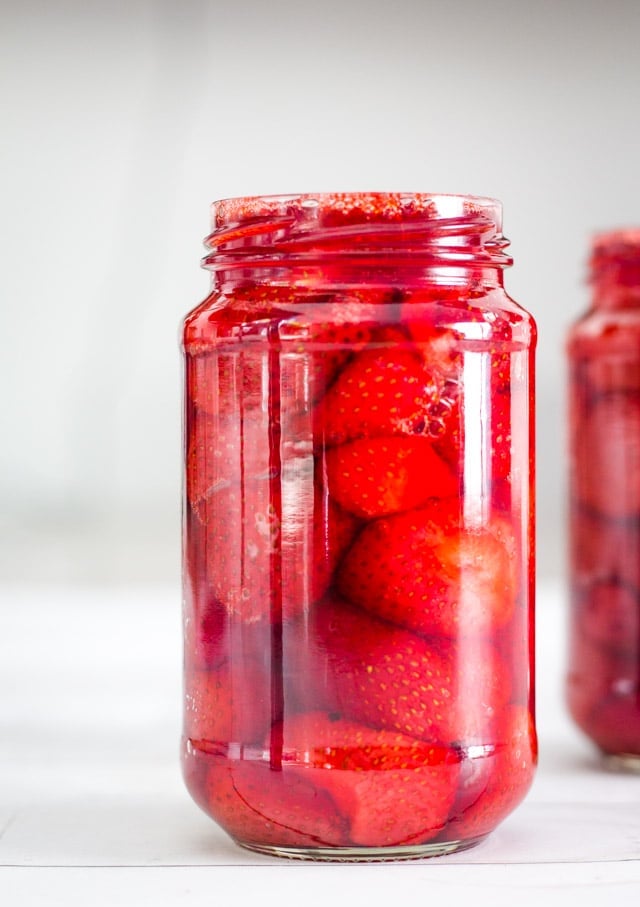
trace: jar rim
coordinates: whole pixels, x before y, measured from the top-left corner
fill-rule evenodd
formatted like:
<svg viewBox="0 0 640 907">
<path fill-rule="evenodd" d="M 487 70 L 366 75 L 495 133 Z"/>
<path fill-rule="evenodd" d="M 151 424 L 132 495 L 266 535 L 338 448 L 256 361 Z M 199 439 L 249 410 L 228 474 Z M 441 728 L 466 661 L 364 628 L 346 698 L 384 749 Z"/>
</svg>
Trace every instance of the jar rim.
<svg viewBox="0 0 640 907">
<path fill-rule="evenodd" d="M 598 232 L 593 235 L 591 246 L 592 254 L 615 254 L 636 253 L 640 255 L 640 227 L 622 227 Z"/>
<path fill-rule="evenodd" d="M 355 192 L 332 192 L 253 195 L 224 198 L 213 202 L 211 206 L 211 220 L 213 228 L 227 227 L 265 218 L 302 215 L 311 217 L 314 212 L 328 217 L 334 222 L 389 223 L 407 220 L 434 220 L 483 216 L 500 231 L 502 227 L 502 203 L 497 199 L 481 195 L 414 192 L 359 191 Z"/>
<path fill-rule="evenodd" d="M 640 227 L 632 226 L 600 231 L 592 236 L 588 266 L 588 282 L 595 286 L 604 285 L 611 286 L 616 284 L 626 288 L 640 286 Z"/>
</svg>

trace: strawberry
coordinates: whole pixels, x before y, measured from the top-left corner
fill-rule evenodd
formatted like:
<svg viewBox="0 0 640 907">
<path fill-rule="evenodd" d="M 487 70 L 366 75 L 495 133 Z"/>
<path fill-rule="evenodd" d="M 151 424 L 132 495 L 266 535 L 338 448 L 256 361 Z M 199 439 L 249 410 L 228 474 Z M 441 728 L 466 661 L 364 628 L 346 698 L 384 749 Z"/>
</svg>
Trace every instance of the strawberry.
<svg viewBox="0 0 640 907">
<path fill-rule="evenodd" d="M 604 752 L 615 754 L 628 754 L 640 756 L 640 688 L 636 677 L 627 681 L 619 680 L 617 686 L 626 690 L 622 695 L 617 691 L 601 701 L 588 718 L 587 733 Z"/>
<path fill-rule="evenodd" d="M 447 828 L 447 840 L 481 837 L 492 831 L 523 799 L 532 783 L 537 757 L 537 744 L 533 719 L 527 707 L 509 705 L 496 715 L 483 745 L 475 747 L 461 764 L 459 788 Z"/>
<path fill-rule="evenodd" d="M 329 493 L 342 507 L 360 517 L 370 518 L 418 507 L 433 497 L 448 497 L 458 493 L 458 480 L 434 450 L 431 439 L 418 436 L 411 438 L 399 437 L 362 439 L 328 449 L 325 459 Z"/>
<path fill-rule="evenodd" d="M 228 612 L 221 602 L 209 596 L 207 590 L 194 585 L 186 585 L 184 599 L 184 639 L 185 667 L 205 669 L 217 667 L 225 659 L 228 642 L 227 636 L 228 628 Z"/>
<path fill-rule="evenodd" d="M 579 441 L 575 445 L 573 471 L 574 480 L 573 490 L 577 500 L 593 512 L 613 519 L 636 517 L 640 514 L 640 399 L 639 395 L 618 393 L 599 397 L 592 405 L 583 423 L 577 428 Z"/>
<path fill-rule="evenodd" d="M 188 400 L 194 405 L 198 413 L 212 416 L 219 415 L 229 415 L 260 406 L 263 390 L 264 365 L 267 361 L 267 352 L 262 350 L 238 348 L 232 352 L 226 351 L 196 355 L 187 357 L 187 373 L 186 380 Z"/>
<path fill-rule="evenodd" d="M 229 613 L 246 621 L 279 620 L 280 608 L 286 620 L 324 595 L 334 569 L 356 527 L 356 519 L 327 498 L 324 491 L 315 488 L 313 472 L 301 468 L 313 462 L 285 438 L 274 454 L 270 452 L 270 427 L 268 413 L 255 408 L 233 414 L 212 415 L 196 411 L 189 420 L 186 472 L 186 497 L 191 509 L 185 524 L 189 536 L 187 568 L 194 584 L 206 588 L 208 598 L 222 602 Z M 205 527 L 204 534 L 198 531 L 198 522 Z"/>
<path fill-rule="evenodd" d="M 578 620 L 586 637 L 598 644 L 611 649 L 632 654 L 636 649 L 640 635 L 640 598 L 637 588 L 613 578 L 595 581 L 583 591 L 578 607 Z"/>
<path fill-rule="evenodd" d="M 601 648 L 585 638 L 575 623 L 569 636 L 569 666 L 566 685 L 567 701 L 570 713 L 579 727 L 589 734 L 589 720 L 594 708 L 607 694 L 615 678 L 610 660 Z"/>
<path fill-rule="evenodd" d="M 239 663 L 224 662 L 219 668 L 208 671 L 192 671 L 186 673 L 185 706 L 185 736 L 192 741 L 193 746 L 206 751 L 225 746 L 232 742 L 243 743 L 256 742 L 260 740 L 270 720 L 269 673 L 258 661 L 247 659 Z"/>
<path fill-rule="evenodd" d="M 637 525 L 609 521 L 578 506 L 576 502 L 572 502 L 571 511 L 571 568 L 580 583 L 598 581 L 604 576 L 616 576 L 622 584 L 636 587 L 640 587 L 640 533 Z"/>
<path fill-rule="evenodd" d="M 310 779 L 319 791 L 326 791 L 349 822 L 349 843 L 358 846 L 381 847 L 429 841 L 444 826 L 454 797 L 459 771 L 459 754 L 450 748 L 425 743 L 394 731 L 376 730 L 337 716 L 316 712 L 288 717 L 283 726 L 283 760 L 302 776 Z"/>
<path fill-rule="evenodd" d="M 442 393 L 442 383 L 440 375 L 426 367 L 414 350 L 398 342 L 393 345 L 386 343 L 381 348 L 371 347 L 355 355 L 343 369 L 315 409 L 315 436 L 326 446 L 333 446 L 357 439 L 395 435 L 430 435 L 433 428 L 431 410 L 439 411 Z M 437 415 L 438 431 L 442 416 Z"/>
<path fill-rule="evenodd" d="M 267 414 L 256 408 L 241 413 L 213 416 L 198 413 L 188 425 L 186 464 L 186 494 L 187 500 L 200 520 L 206 524 L 212 515 L 208 506 L 208 500 L 219 491 L 246 481 L 265 482 L 273 470 L 268 446 L 269 432 L 269 422 Z"/>
<path fill-rule="evenodd" d="M 310 520 L 311 524 L 312 543 L 310 552 L 307 546 L 308 529 L 298 523 L 285 521 L 283 525 L 283 586 L 285 601 L 289 603 L 288 610 L 292 612 L 305 608 L 322 598 L 329 586 L 336 568 L 356 531 L 358 523 L 354 516 L 341 508 L 330 499 L 319 485 L 314 488 L 314 509 Z"/>
<path fill-rule="evenodd" d="M 231 761 L 219 756 L 209 757 L 209 768 L 206 777 L 204 794 L 196 790 L 196 799 L 211 816 L 235 839 L 243 845 L 260 847 L 266 845 L 296 848 L 336 847 L 348 845 L 347 820 L 336 810 L 336 806 L 329 794 L 317 788 L 313 782 L 312 772 L 284 766 L 279 770 L 273 770 L 267 762 Z"/>
<path fill-rule="evenodd" d="M 191 356 L 208 355 L 218 355 L 222 349 L 232 349 L 234 354 L 239 354 L 238 341 L 244 332 L 240 330 L 243 325 L 252 325 L 260 321 L 259 328 L 276 323 L 287 315 L 289 307 L 299 301 L 300 292 L 290 287 L 267 284 L 246 284 L 242 286 L 235 286 L 229 296 L 216 290 L 186 317 L 183 334 L 183 345 L 186 353 Z"/>
<path fill-rule="evenodd" d="M 511 474 L 512 450 L 512 418 L 516 417 L 519 409 L 526 414 L 526 408 L 517 407 L 514 411 L 514 404 L 509 388 L 502 392 L 495 390 L 492 395 L 491 406 L 491 419 L 489 428 L 492 443 L 491 454 L 491 477 L 494 482 L 501 479 L 509 479 Z"/>
<path fill-rule="evenodd" d="M 282 514 L 280 490 L 267 479 L 245 482 L 244 488 L 239 484 L 222 487 L 208 497 L 206 504 L 207 524 L 205 546 L 206 572 L 210 593 L 224 605 L 231 617 L 249 623 L 272 619 L 276 620 L 290 616 L 281 600 L 282 588 L 280 571 Z"/>
<path fill-rule="evenodd" d="M 298 392 L 288 394 L 286 398 L 298 403 L 307 400 L 317 402 L 340 370 L 354 353 L 365 348 L 376 332 L 380 334 L 380 312 L 389 294 L 375 291 L 365 293 L 354 289 L 347 294 L 334 294 L 310 310 L 309 314 L 290 319 L 280 327 L 280 336 L 283 343 L 283 364 L 289 362 L 300 371 L 300 378 Z M 311 320 L 312 313 L 315 318 L 320 320 Z"/>
<path fill-rule="evenodd" d="M 380 617 L 424 635 L 442 634 L 453 638 L 461 635 L 486 634 L 503 625 L 512 617 L 515 599 L 514 542 L 503 524 L 490 524 L 483 528 L 459 528 L 453 511 L 432 506 L 380 519 L 364 527 L 342 562 L 337 577 L 337 589 L 346 598 Z"/>
<path fill-rule="evenodd" d="M 632 710 L 638 707 L 637 652 L 632 649 L 625 652 L 605 647 L 584 635 L 579 624 L 575 624 L 575 613 L 573 631 L 569 636 L 570 647 L 569 656 L 569 670 L 567 680 L 567 699 L 571 715 L 582 730 L 604 748 L 608 748 L 609 735 L 614 728 L 607 718 L 608 706 L 615 713 L 613 706 L 618 699 L 622 704 L 620 711 L 624 711 L 626 702 Z M 594 733 L 598 727 L 598 736 Z"/>
<path fill-rule="evenodd" d="M 464 660 L 451 643 L 430 641 L 372 616 L 340 599 L 326 599 L 314 608 L 303 625 L 291 627 L 289 637 L 291 701 L 302 711 L 321 709 L 338 712 L 357 722 L 402 733 L 418 739 L 447 745 L 480 734 L 486 718 L 507 701 L 510 693 L 509 675 L 494 649 L 480 639 L 464 649 Z"/>
<path fill-rule="evenodd" d="M 420 320 L 413 317 L 419 309 L 412 304 L 405 304 L 402 309 L 402 319 L 407 319 L 409 335 L 415 340 L 415 347 L 426 366 L 443 380 L 455 382 L 459 380 L 462 361 L 462 356 L 460 350 L 460 341 L 455 332 L 444 323 L 438 325 L 436 313 L 427 309 L 427 315 Z M 442 317 L 442 309 L 437 312 Z"/>
<path fill-rule="evenodd" d="M 189 572 L 199 589 L 205 589 L 208 597 L 222 603 L 230 615 L 248 623 L 291 618 L 323 596 L 330 582 L 333 572 L 356 528 L 356 519 L 328 498 L 326 492 L 315 485 L 313 473 L 305 475 L 298 466 L 305 460 L 292 456 L 281 463 L 270 464 L 268 447 L 260 434 L 266 431 L 261 414 L 249 413 L 243 420 L 203 417 L 195 422 L 187 468 L 187 494 L 197 518 L 185 521 L 190 540 L 188 564 Z"/>
<path fill-rule="evenodd" d="M 330 227 L 358 227 L 355 242 L 364 242 L 368 238 L 367 225 L 378 224 L 378 229 L 383 232 L 387 223 L 398 224 L 414 221 L 421 222 L 436 215 L 434 199 L 426 195 L 415 195 L 411 198 L 401 193 L 336 193 L 326 197 L 321 211 L 315 214 L 331 239 Z M 335 233 L 334 241 L 340 247 L 344 247 L 345 237 L 343 231 Z"/>
</svg>

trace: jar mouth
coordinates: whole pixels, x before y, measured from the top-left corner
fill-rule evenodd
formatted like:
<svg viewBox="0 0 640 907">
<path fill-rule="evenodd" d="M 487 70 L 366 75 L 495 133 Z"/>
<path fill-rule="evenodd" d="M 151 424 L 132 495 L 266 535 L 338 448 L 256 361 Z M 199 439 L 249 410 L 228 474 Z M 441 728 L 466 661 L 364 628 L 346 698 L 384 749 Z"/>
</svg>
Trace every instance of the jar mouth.
<svg viewBox="0 0 640 907">
<path fill-rule="evenodd" d="M 238 197 L 213 201 L 211 208 L 212 228 L 228 227 L 264 218 L 279 217 L 299 217 L 316 220 L 327 225 L 354 223 L 393 223 L 417 220 L 433 220 L 482 215 L 492 222 L 498 230 L 502 230 L 502 205 L 497 199 L 471 195 L 399 192 L 362 192 L 330 193 L 311 193 Z"/>
<path fill-rule="evenodd" d="M 204 245 L 212 251 L 204 258 L 203 265 L 211 270 L 231 270 L 235 268 L 310 265 L 330 259 L 370 267 L 393 262 L 393 266 L 465 265 L 472 263 L 501 267 L 509 266 L 513 261 L 504 251 L 509 242 L 502 234 L 502 205 L 498 200 L 482 196 L 424 193 L 357 192 L 253 196 L 224 199 L 212 204 L 212 230 Z"/>
</svg>

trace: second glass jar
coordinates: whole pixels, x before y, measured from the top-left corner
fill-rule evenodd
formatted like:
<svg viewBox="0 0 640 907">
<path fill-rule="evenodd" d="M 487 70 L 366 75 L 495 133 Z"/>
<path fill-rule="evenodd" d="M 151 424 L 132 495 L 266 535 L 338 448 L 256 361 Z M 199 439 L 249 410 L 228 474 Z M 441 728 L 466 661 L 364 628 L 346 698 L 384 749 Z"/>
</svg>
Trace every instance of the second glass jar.
<svg viewBox="0 0 640 907">
<path fill-rule="evenodd" d="M 640 228 L 601 233 L 593 239 L 590 264 L 591 306 L 570 329 L 567 348 L 569 369 L 570 545 L 571 606 L 569 642 L 568 705 L 575 722 L 600 749 L 608 766 L 640 771 Z"/>
<path fill-rule="evenodd" d="M 213 272 L 212 294 L 185 319 L 183 339 L 186 366 L 184 558 L 185 674 L 184 774 L 193 798 L 240 844 L 255 850 L 308 859 L 376 859 L 417 857 L 459 849 L 481 840 L 522 800 L 531 782 L 537 753 L 533 713 L 533 319 L 503 291 L 503 270 L 508 264 L 499 202 L 472 197 L 390 194 L 358 194 L 248 198 L 215 203 L 206 266 Z"/>
</svg>

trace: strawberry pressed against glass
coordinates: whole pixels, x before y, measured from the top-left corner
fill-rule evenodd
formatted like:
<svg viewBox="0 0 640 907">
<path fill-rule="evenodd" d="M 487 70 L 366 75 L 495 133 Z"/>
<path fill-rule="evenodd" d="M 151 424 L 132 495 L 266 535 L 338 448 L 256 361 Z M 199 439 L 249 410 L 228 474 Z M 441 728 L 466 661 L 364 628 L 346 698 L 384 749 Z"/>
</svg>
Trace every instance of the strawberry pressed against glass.
<svg viewBox="0 0 640 907">
<path fill-rule="evenodd" d="M 491 199 L 420 194 L 360 193 L 234 199 L 216 203 L 204 264 L 212 273 L 212 292 L 185 320 L 182 338 L 185 364 L 184 581 L 185 699 L 182 759 L 185 781 L 195 801 L 242 847 L 298 859 L 355 860 L 405 859 L 441 854 L 471 846 L 488 834 L 526 795 L 536 764 L 536 741 L 533 714 L 533 363 L 536 330 L 532 318 L 504 293 L 503 270 L 511 263 L 501 231 L 501 205 Z M 592 633 L 599 633 L 598 608 L 593 607 Z M 617 641 L 620 627 L 604 628 Z"/>
</svg>

